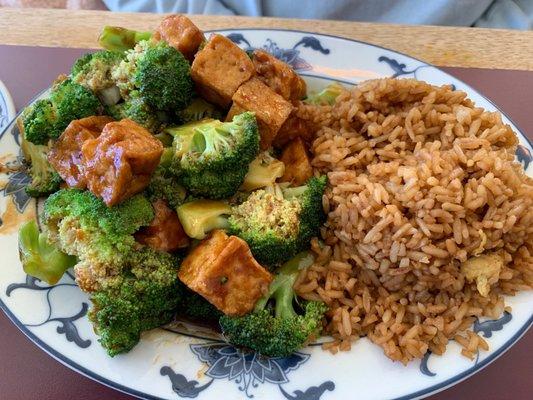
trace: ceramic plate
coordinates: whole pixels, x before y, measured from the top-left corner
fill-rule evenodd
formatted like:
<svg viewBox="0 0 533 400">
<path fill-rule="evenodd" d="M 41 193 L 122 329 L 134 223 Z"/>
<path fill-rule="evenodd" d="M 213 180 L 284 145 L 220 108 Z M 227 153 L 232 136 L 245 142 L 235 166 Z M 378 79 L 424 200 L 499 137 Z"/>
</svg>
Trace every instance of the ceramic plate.
<svg viewBox="0 0 533 400">
<path fill-rule="evenodd" d="M 527 292 L 506 300 L 513 310 L 495 321 L 476 321 L 474 330 L 484 336 L 490 344 L 490 351 L 479 353 L 473 362 L 460 355 L 459 346 L 452 342 L 444 356 L 433 356 L 428 353 L 423 359 L 404 366 L 385 357 L 380 348 L 363 339 L 354 344 L 352 350 L 334 355 L 324 351 L 316 344 L 285 358 L 264 358 L 252 353 L 245 353 L 205 333 L 188 331 L 186 327 L 172 326 L 154 330 L 143 335 L 141 342 L 128 354 L 109 358 L 99 344 L 86 317 L 89 304 L 87 297 L 75 285 L 72 275 L 68 273 L 56 286 L 49 286 L 23 273 L 17 254 L 17 226 L 23 221 L 34 217 L 38 205 L 27 197 L 23 189 L 29 178 L 21 172 L 14 172 L 0 178 L 5 182 L 0 193 L 0 210 L 2 217 L 0 229 L 0 253 L 2 257 L 0 272 L 0 305 L 9 317 L 31 340 L 56 359 L 77 371 L 106 385 L 142 398 L 155 399 L 197 398 L 202 400 L 217 399 L 261 399 L 318 400 L 355 398 L 366 399 L 410 399 L 423 397 L 457 383 L 481 369 L 504 352 L 524 334 L 532 323 L 533 293 Z M 464 83 L 428 64 L 386 49 L 341 38 L 298 31 L 247 29 L 220 31 L 243 48 L 263 48 L 291 65 L 307 80 L 311 92 L 333 79 L 349 85 L 368 79 L 390 76 L 413 77 L 438 85 L 449 84 L 467 92 L 477 105 L 490 110 L 497 110 L 495 105 Z M 5 161 L 19 156 L 19 132 L 12 122 L 0 135 L 0 158 Z M 509 119 L 503 118 L 519 135 L 521 144 L 516 157 L 532 175 L 531 146 Z"/>
</svg>

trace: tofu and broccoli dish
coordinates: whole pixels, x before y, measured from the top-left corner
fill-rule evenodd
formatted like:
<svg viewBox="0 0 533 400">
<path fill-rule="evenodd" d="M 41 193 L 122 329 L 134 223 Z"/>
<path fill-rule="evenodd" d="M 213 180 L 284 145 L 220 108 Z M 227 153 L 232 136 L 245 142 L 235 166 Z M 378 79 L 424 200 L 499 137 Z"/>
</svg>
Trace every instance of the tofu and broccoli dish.
<svg viewBox="0 0 533 400">
<path fill-rule="evenodd" d="M 290 66 L 261 50 L 246 52 L 220 33 L 207 36 L 184 15 L 172 15 L 163 20 L 154 32 L 139 32 L 117 27 L 104 27 L 98 42 L 104 49 L 86 55 L 76 61 L 68 75 L 59 75 L 46 95 L 26 108 L 17 122 L 21 133 L 21 146 L 32 182 L 25 189 L 31 197 L 43 199 L 38 221 L 27 222 L 19 230 L 19 251 L 25 273 L 53 285 L 72 267 L 78 287 L 89 295 L 92 304 L 88 315 L 100 342 L 111 357 L 129 351 L 138 343 L 143 332 L 178 320 L 208 325 L 232 344 L 270 356 L 287 356 L 320 336 L 328 307 L 322 301 L 299 298 L 293 287 L 299 275 L 315 261 L 310 247 L 324 223 L 323 198 L 327 177 L 312 169 L 309 148 L 314 129 L 313 122 L 295 112 L 300 104 L 329 104 L 336 95 L 335 86 L 308 98 L 305 82 Z"/>
</svg>

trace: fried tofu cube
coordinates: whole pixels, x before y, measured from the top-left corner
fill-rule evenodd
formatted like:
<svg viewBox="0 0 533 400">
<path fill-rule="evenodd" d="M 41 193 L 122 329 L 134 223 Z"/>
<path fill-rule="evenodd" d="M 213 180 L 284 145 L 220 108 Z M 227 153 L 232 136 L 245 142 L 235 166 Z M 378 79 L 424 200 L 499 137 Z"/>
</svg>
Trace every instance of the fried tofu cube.
<svg viewBox="0 0 533 400">
<path fill-rule="evenodd" d="M 245 52 L 230 40 L 221 35 L 216 34 L 211 36 L 204 48 L 197 53 L 192 64 L 191 71 L 192 78 L 195 82 L 197 91 L 201 97 L 222 107 L 228 107 L 234 94 L 241 85 L 252 77 L 255 71 L 253 63 Z"/>
<path fill-rule="evenodd" d="M 261 80 L 253 78 L 248 81 L 239 87 L 233 96 L 233 101 L 235 105 L 245 110 L 254 112 L 257 120 L 261 136 L 261 148 L 264 150 L 270 147 L 278 132 L 293 110 L 291 103 L 286 100 L 267 86 Z"/>
<path fill-rule="evenodd" d="M 98 137 L 84 141 L 81 148 L 81 152 L 84 175 L 88 189 L 95 195 L 102 198 L 106 205 L 113 206 L 144 190 L 149 183 L 153 173 L 159 164 L 163 149 L 161 142 L 148 131 L 134 121 L 127 119 L 107 123 Z"/>
<path fill-rule="evenodd" d="M 304 98 L 306 94 L 306 83 L 288 64 L 278 59 L 269 53 L 263 50 L 255 50 L 253 54 L 253 61 L 257 76 L 261 80 L 274 91 L 280 95 L 285 99 L 289 101 L 295 101 Z"/>
<path fill-rule="evenodd" d="M 180 15 L 171 15 L 163 19 L 153 34 L 153 40 L 158 41 L 163 40 L 179 51 L 190 61 L 192 61 L 196 52 L 201 44 L 205 39 L 201 30 L 187 17 L 179 14 Z"/>
<path fill-rule="evenodd" d="M 309 156 L 307 152 L 306 146 L 301 137 L 298 137 L 291 141 L 283 150 L 280 159 L 285 165 L 285 170 L 283 175 L 280 180 L 283 182 L 289 182 L 295 186 L 299 186 L 305 184 L 309 178 L 313 177 L 313 172 Z"/>
<path fill-rule="evenodd" d="M 302 138 L 304 142 L 309 143 L 313 141 L 315 129 L 316 130 L 311 122 L 298 116 L 296 112 L 293 112 L 284 123 L 278 132 L 273 143 L 273 147 L 282 148 L 289 142 L 298 137 Z"/>
<path fill-rule="evenodd" d="M 223 230 L 215 230 L 195 248 L 188 255 L 183 262 L 178 273 L 179 279 L 192 290 L 198 293 L 220 310 L 227 315 L 236 316 L 243 315 L 252 311 L 258 299 L 267 293 L 273 276 L 254 259 L 246 242 L 235 236 L 228 237 Z"/>
<path fill-rule="evenodd" d="M 134 234 L 136 241 L 159 251 L 173 252 L 181 248 L 188 247 L 190 240 L 186 234 L 181 224 L 176 211 L 170 208 L 164 200 L 159 199 L 152 203 L 155 215 L 153 220 L 148 226 L 142 227 L 139 231 Z"/>
</svg>

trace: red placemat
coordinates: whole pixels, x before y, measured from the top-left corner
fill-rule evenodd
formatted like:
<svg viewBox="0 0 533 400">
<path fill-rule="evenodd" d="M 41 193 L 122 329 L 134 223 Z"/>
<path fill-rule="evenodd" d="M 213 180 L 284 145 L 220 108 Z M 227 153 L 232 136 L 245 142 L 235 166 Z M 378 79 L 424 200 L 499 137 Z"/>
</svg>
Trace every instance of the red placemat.
<svg viewBox="0 0 533 400">
<path fill-rule="evenodd" d="M 93 381 L 69 369 L 53 359 L 32 343 L 0 311 L 0 400 L 23 400 L 32 399 L 129 400 L 133 397 L 118 392 Z M 530 371 L 533 364 L 533 332 L 530 331 L 512 348 L 495 362 L 471 378 L 430 398 L 434 400 L 452 399 L 515 400 L 530 399 L 533 388 Z M 82 49 L 43 48 L 14 46 L 0 46 L 0 78 L 11 92 L 17 111 L 38 93 L 48 87 L 58 74 L 68 72 L 74 60 L 87 51 Z M 455 68 L 442 68 L 451 74 L 466 82 L 489 98 L 509 116 L 529 138 L 533 141 L 533 115 L 531 108 L 533 97 L 533 72 Z M 326 394 L 324 400 L 332 398 Z"/>
</svg>

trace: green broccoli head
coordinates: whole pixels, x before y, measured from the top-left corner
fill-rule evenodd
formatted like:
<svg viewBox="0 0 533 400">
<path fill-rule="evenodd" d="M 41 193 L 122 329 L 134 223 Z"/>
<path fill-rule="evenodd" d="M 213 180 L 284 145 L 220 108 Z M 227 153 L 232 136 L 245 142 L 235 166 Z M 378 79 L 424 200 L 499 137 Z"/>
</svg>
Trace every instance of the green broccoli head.
<svg viewBox="0 0 533 400">
<path fill-rule="evenodd" d="M 22 117 L 23 121 L 24 133 L 25 139 L 34 144 L 43 145 L 47 144 L 50 139 L 57 139 L 72 120 L 79 119 L 93 115 L 98 114 L 101 105 L 98 99 L 91 91 L 69 79 L 66 79 L 55 85 L 54 85 L 47 99 L 42 99 L 29 106 L 24 112 Z"/>
<path fill-rule="evenodd" d="M 155 43 L 150 41 L 142 41 L 126 54 L 126 58 L 118 67 L 113 70 L 112 76 L 120 89 L 123 97 L 127 100 L 133 91 L 137 91 L 146 103 L 155 110 L 176 112 L 186 107 L 190 102 L 193 96 L 193 83 L 190 73 L 190 64 L 180 52 L 163 41 Z"/>
<path fill-rule="evenodd" d="M 122 102 L 106 107 L 106 113 L 115 119 L 119 120 L 127 118 L 132 120 L 149 130 L 151 133 L 158 133 L 162 125 L 167 119 L 164 113 L 153 110 L 140 95 L 138 91 L 132 93 L 128 99 Z"/>
<path fill-rule="evenodd" d="M 89 192 L 75 189 L 62 189 L 48 197 L 44 204 L 44 208 L 41 217 L 43 228 L 52 243 L 56 243 L 61 250 L 68 254 L 77 256 L 79 260 L 76 270 L 88 272 L 78 278 L 79 285 L 86 290 L 92 290 L 96 287 L 105 286 L 111 282 L 121 270 L 129 253 L 135 251 L 139 246 L 135 241 L 133 234 L 142 226 L 149 225 L 154 217 L 154 211 L 149 201 L 141 195 L 134 196 L 116 206 L 107 207 L 103 201 Z"/>
<path fill-rule="evenodd" d="M 101 107 L 100 103 L 96 96 L 89 90 L 82 86 L 74 82 L 70 79 L 66 79 L 53 88 L 50 95 L 50 100 L 56 111 L 57 120 L 56 127 L 58 131 L 58 135 L 52 138 L 57 138 L 72 120 L 80 119 L 97 114 Z"/>
<path fill-rule="evenodd" d="M 26 193 L 32 197 L 41 197 L 46 196 L 58 190 L 62 181 L 61 177 L 59 175 L 52 167 L 48 161 L 47 154 L 50 148 L 44 145 L 36 145 L 27 141 L 24 137 L 22 137 L 21 146 L 25 159 L 30 165 L 28 172 L 31 178 L 31 183 L 27 186 L 25 188 Z"/>
<path fill-rule="evenodd" d="M 183 293 L 180 304 L 178 308 L 178 314 L 181 316 L 196 322 L 207 324 L 216 324 L 221 316 L 224 315 L 217 308 L 206 300 L 201 296 L 188 288 L 184 287 Z"/>
<path fill-rule="evenodd" d="M 208 102 L 201 98 L 197 97 L 192 100 L 192 101 L 187 107 L 177 113 L 177 116 L 180 122 L 184 124 L 192 122 L 198 121 L 209 118 L 212 119 L 220 119 L 224 116 L 223 112 L 214 105 Z"/>
<path fill-rule="evenodd" d="M 326 183 L 326 176 L 318 178 L 311 178 L 306 185 L 294 188 L 283 188 L 276 184 L 267 188 L 252 192 L 246 201 L 234 207 L 229 218 L 229 230 L 231 234 L 238 236 L 247 242 L 254 256 L 261 264 L 274 267 L 292 257 L 299 252 L 309 247 L 311 238 L 318 235 L 324 216 L 322 205 L 322 197 Z"/>
<path fill-rule="evenodd" d="M 24 131 L 24 138 L 28 141 L 40 145 L 46 145 L 50 138 L 57 138 L 61 133 L 58 134 L 56 126 L 57 120 L 56 110 L 49 99 L 41 99 L 29 106 L 23 111 L 22 116 Z"/>
<path fill-rule="evenodd" d="M 75 265 L 77 261 L 76 257 L 68 255 L 62 252 L 54 245 L 49 242 L 45 234 L 41 233 L 35 220 L 31 220 L 22 225 L 19 230 L 18 236 L 20 257 L 24 270 L 27 274 L 37 278 L 46 283 L 53 285 L 57 283 L 67 269 Z"/>
<path fill-rule="evenodd" d="M 219 321 L 224 336 L 230 343 L 246 347 L 256 351 L 266 356 L 277 357 L 285 357 L 304 346 L 311 339 L 320 334 L 322 327 L 322 319 L 328 307 L 323 303 L 313 301 L 295 305 L 296 301 L 293 286 L 300 270 L 312 264 L 314 260 L 311 254 L 307 252 L 299 254 L 282 266 L 271 284 L 267 295 L 258 301 L 253 312 L 244 316 L 238 317 L 222 316 Z"/>
<path fill-rule="evenodd" d="M 120 27 L 110 26 L 104 26 L 104 27 L 99 37 L 98 41 L 101 46 L 106 49 L 115 52 L 124 52 L 135 47 L 135 45 L 141 41 L 145 41 L 150 39 L 153 33 L 149 32 L 140 32 Z"/>
<path fill-rule="evenodd" d="M 168 203 L 171 208 L 175 209 L 185 202 L 187 194 L 185 188 L 179 183 L 174 175 L 169 171 L 169 167 L 172 160 L 173 152 L 172 148 L 165 148 L 158 167 L 153 174 L 146 191 L 147 198 L 153 203 L 159 199 L 164 200 Z"/>
<path fill-rule="evenodd" d="M 120 99 L 120 95 L 111 76 L 111 72 L 124 58 L 123 54 L 110 51 L 104 50 L 86 54 L 77 60 L 74 64 L 71 70 L 71 76 L 73 81 L 87 88 L 93 92 L 98 94 L 104 104 L 116 104 Z M 111 90 L 114 86 L 115 90 Z"/>
<path fill-rule="evenodd" d="M 177 278 L 177 268 L 179 264 L 177 258 L 165 252 L 160 252 L 146 247 L 138 251 L 131 253 L 124 268 L 112 285 L 92 293 L 91 298 L 93 306 L 89 314 L 89 318 L 93 324 L 96 334 L 100 336 L 99 340 L 110 356 L 129 351 L 138 343 L 142 332 L 170 322 L 181 299 L 182 288 Z"/>
<path fill-rule="evenodd" d="M 249 164 L 259 152 L 259 134 L 256 120 L 253 113 L 248 112 L 235 116 L 231 122 L 222 122 L 218 120 L 208 119 L 191 123 L 175 128 L 170 128 L 166 131 L 173 135 L 174 159 L 171 169 L 183 184 L 193 195 L 217 199 L 229 197 L 235 193 L 244 180 Z"/>
</svg>

